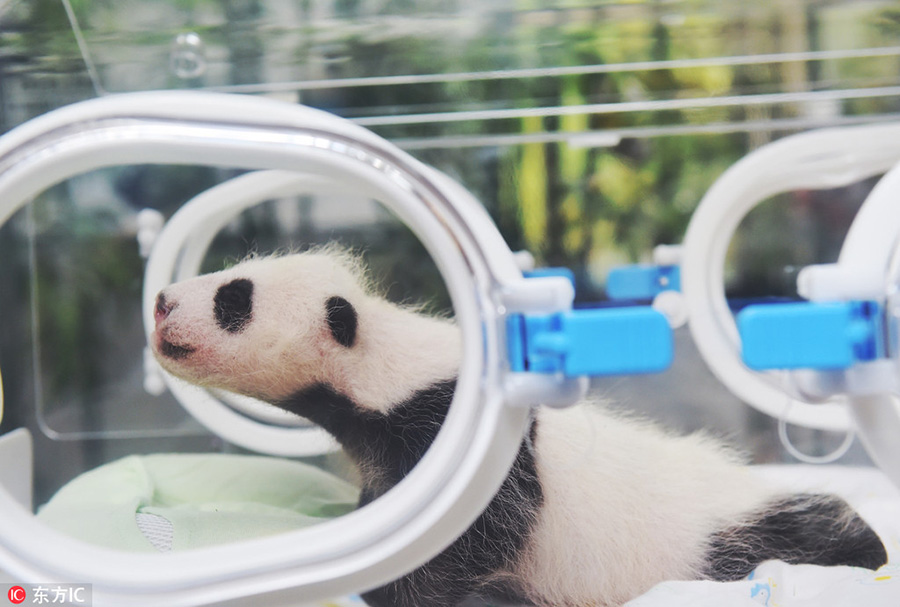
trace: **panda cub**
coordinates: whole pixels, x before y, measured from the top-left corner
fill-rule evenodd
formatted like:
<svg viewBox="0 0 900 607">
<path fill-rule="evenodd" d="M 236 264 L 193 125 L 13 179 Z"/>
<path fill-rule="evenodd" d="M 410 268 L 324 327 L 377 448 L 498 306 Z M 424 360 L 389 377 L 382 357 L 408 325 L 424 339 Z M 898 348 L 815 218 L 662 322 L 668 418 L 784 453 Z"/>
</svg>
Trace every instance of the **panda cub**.
<svg viewBox="0 0 900 607">
<path fill-rule="evenodd" d="M 671 436 L 650 424 L 586 404 L 563 410 L 537 409 L 512 470 L 487 508 L 458 540 L 416 571 L 362 596 L 374 607 L 453 607 L 472 595 L 548 607 L 618 606 L 662 581 L 677 579 L 739 580 L 764 560 L 877 568 L 887 561 L 886 549 L 871 528 L 841 499 L 827 495 L 778 493 L 761 481 L 726 448 L 705 435 Z M 370 286 L 360 260 L 332 248 L 300 254 L 247 260 L 227 270 L 172 285 L 158 294 L 152 348 L 164 369 L 190 382 L 255 397 L 314 421 L 333 435 L 358 466 L 362 481 L 360 506 L 379 497 L 406 476 L 432 443 L 451 403 L 461 355 L 461 335 L 453 322 L 389 303 Z"/>
</svg>

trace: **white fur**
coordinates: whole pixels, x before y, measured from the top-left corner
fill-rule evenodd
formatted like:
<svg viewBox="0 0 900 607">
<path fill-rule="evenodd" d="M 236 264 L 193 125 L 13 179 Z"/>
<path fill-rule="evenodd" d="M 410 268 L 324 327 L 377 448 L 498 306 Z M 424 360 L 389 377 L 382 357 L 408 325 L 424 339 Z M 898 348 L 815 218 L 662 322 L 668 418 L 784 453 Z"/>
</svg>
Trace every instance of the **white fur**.
<svg viewBox="0 0 900 607">
<path fill-rule="evenodd" d="M 695 579 L 702 569 L 707 537 L 716 531 L 740 521 L 742 515 L 761 507 L 771 493 L 719 443 L 703 435 L 670 436 L 651 424 L 612 413 L 596 405 L 584 404 L 565 410 L 543 409 L 539 412 L 535 450 L 537 469 L 545 500 L 525 557 L 513 573 L 526 587 L 530 599 L 540 605 L 559 607 L 619 605 L 665 579 Z"/>
<path fill-rule="evenodd" d="M 151 343 L 162 365 L 172 373 L 200 385 L 223 388 L 274 402 L 317 383 L 326 383 L 361 406 L 383 411 L 438 381 L 454 378 L 457 373 L 461 349 L 461 336 L 452 321 L 427 317 L 393 304 L 369 292 L 355 260 L 349 256 L 327 251 L 248 260 L 224 271 L 206 275 L 167 287 L 162 293 L 174 307 L 168 317 L 158 324 Z M 216 326 L 212 304 L 217 288 L 241 277 L 254 281 L 252 321 L 239 333 L 229 333 Z M 350 349 L 339 344 L 331 337 L 325 314 L 325 302 L 334 295 L 349 300 L 359 316 L 356 343 Z M 158 354 L 163 339 L 180 346 L 195 348 L 193 355 L 176 361 Z"/>
</svg>

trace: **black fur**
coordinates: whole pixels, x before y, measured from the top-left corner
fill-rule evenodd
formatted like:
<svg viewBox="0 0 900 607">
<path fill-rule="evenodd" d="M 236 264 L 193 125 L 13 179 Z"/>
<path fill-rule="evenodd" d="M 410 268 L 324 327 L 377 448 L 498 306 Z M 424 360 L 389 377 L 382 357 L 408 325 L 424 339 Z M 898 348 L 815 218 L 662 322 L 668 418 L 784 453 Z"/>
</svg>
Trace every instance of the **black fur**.
<svg viewBox="0 0 900 607">
<path fill-rule="evenodd" d="M 876 569 L 887 562 L 887 553 L 881 541 L 875 533 L 850 507 L 845 501 L 835 496 L 811 494 L 797 494 L 780 499 L 768 505 L 756 518 L 715 535 L 710 545 L 708 575 L 712 580 L 729 581 L 745 578 L 762 561 L 776 559 L 791 564 L 811 564 L 827 566 L 846 565 Z"/>
<path fill-rule="evenodd" d="M 240 333 L 252 319 L 252 298 L 254 286 L 253 281 L 246 279 L 236 279 L 218 288 L 214 300 L 214 313 L 217 324 L 222 329 L 231 333 Z"/>
<path fill-rule="evenodd" d="M 487 508 L 456 541 L 423 566 L 397 580 L 363 594 L 364 600 L 373 607 L 455 607 L 472 595 L 525 604 L 524 592 L 510 576 L 502 576 L 518 562 L 544 501 L 532 449 L 539 425 L 533 420 L 528 439 L 520 447 L 514 466 Z M 744 523 L 717 533 L 709 540 L 707 578 L 722 581 L 742 579 L 764 560 L 779 559 L 792 564 L 852 565 L 876 569 L 888 559 L 880 539 L 844 501 L 832 496 L 798 494 L 774 502 Z M 385 493 L 407 475 L 430 447 L 446 416 L 455 390 L 454 380 L 428 387 L 384 414 L 359 407 L 327 385 L 318 384 L 276 404 L 282 408 L 308 418 L 333 435 L 360 466 L 363 474 L 359 506 L 364 506 Z"/>
<path fill-rule="evenodd" d="M 169 341 L 163 340 L 160 346 L 160 352 L 165 356 L 174 360 L 185 359 L 196 350 L 194 348 L 186 346 L 180 346 L 173 344 Z"/>
<path fill-rule="evenodd" d="M 461 537 L 418 570 L 362 596 L 371 607 L 455 607 L 472 595 L 525 604 L 524 592 L 508 577 L 495 575 L 509 570 L 521 554 L 544 500 L 532 450 L 539 424 L 533 420 L 528 440 L 521 445 L 512 470 L 487 508 Z M 824 495 L 797 494 L 775 501 L 744 523 L 717 533 L 710 540 L 705 578 L 721 581 L 741 580 L 764 560 L 779 559 L 791 564 L 851 565 L 875 569 L 887 562 L 887 554 L 879 538 L 841 498 Z M 410 472 L 432 443 L 447 414 L 455 386 L 453 381 L 433 385 L 383 414 L 361 408 L 326 385 L 317 385 L 276 404 L 310 419 L 335 436 L 352 458 L 363 466 L 364 475 L 359 505 L 363 506 L 385 493 Z"/>
<path fill-rule="evenodd" d="M 408 575 L 362 596 L 372 607 L 453 607 L 468 596 L 476 593 L 509 600 L 522 600 L 520 590 L 506 582 L 493 579 L 494 574 L 504 571 L 517 560 L 534 525 L 536 515 L 542 503 L 542 493 L 531 448 L 537 429 L 536 422 L 532 422 L 529 441 L 523 442 L 510 474 L 486 509 L 461 537 L 433 559 Z M 395 406 L 386 414 L 364 410 L 328 386 L 317 385 L 279 403 L 280 407 L 308 418 L 334 435 L 353 459 L 363 464 L 365 473 L 359 506 L 367 504 L 387 491 L 409 473 L 431 445 L 446 416 L 456 383 L 450 380 L 419 392 L 407 401 Z"/>
<path fill-rule="evenodd" d="M 327 322 L 333 337 L 340 344 L 346 347 L 352 347 L 355 342 L 358 323 L 357 313 L 351 303 L 342 297 L 335 296 L 328 299 L 325 305 Z"/>
</svg>

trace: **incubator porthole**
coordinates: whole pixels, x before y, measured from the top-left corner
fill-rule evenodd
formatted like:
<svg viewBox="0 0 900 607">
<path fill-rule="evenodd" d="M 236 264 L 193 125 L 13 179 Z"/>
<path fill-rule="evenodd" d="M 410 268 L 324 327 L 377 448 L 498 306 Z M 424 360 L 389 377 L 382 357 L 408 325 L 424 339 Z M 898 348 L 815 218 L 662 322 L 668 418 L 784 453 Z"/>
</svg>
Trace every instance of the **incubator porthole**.
<svg viewBox="0 0 900 607">
<path fill-rule="evenodd" d="M 450 299 L 439 273 L 416 236 L 383 205 L 353 188 L 312 175 L 271 172 L 250 173 L 222 183 L 194 198 L 176 212 L 160 235 L 149 263 L 149 276 L 145 286 L 145 309 L 150 309 L 155 294 L 170 282 L 187 280 L 199 274 L 223 270 L 249 259 L 292 257 L 303 251 L 347 259 L 363 273 L 360 284 L 371 296 L 449 319 Z M 169 381 L 173 393 L 196 417 L 220 430 L 217 401 L 239 415 L 277 428 L 298 429 L 293 439 L 287 432 L 280 441 L 235 428 L 228 436 L 238 444 L 254 450 L 300 456 L 310 456 L 333 451 L 338 445 L 305 419 L 257 399 L 229 391 L 225 385 L 208 391 L 209 397 L 197 390 Z M 373 332 L 370 327 L 362 326 L 365 335 Z M 327 273 L 319 279 L 325 289 Z M 285 337 L 291 333 L 287 323 L 284 328 Z M 265 297 L 264 290 L 254 297 Z"/>
<path fill-rule="evenodd" d="M 27 128 L 22 141 L 6 137 L 7 146 L 24 146 L 13 171 L 0 173 L 7 216 L 49 185 L 98 168 L 124 165 L 195 165 L 258 169 L 303 167 L 308 173 L 282 173 L 333 185 L 332 195 L 365 192 L 366 199 L 382 201 L 420 244 L 402 260 L 385 263 L 403 273 L 412 257 L 430 256 L 444 284 L 462 335 L 455 389 L 444 397 L 467 405 L 449 407 L 439 431 L 432 425 L 434 443 L 396 487 L 376 499 L 340 518 L 305 528 L 292 523 L 282 534 L 232 537 L 259 547 L 248 550 L 215 541 L 205 549 L 218 558 L 199 560 L 175 547 L 164 557 L 136 566 L 144 557 L 80 541 L 59 544 L 56 532 L 5 500 L 9 497 L 0 490 L 0 504 L 16 512 L 0 518 L 0 537 L 13 538 L 14 546 L 3 546 L 4 566 L 18 572 L 37 561 L 28 554 L 42 546 L 60 546 L 37 559 L 49 570 L 83 569 L 81 579 L 93 579 L 95 590 L 117 603 L 150 592 L 161 597 L 192 594 L 199 605 L 212 594 L 237 600 L 249 591 L 275 593 L 297 585 L 311 589 L 313 599 L 331 596 L 336 586 L 319 586 L 296 579 L 296 574 L 321 576 L 356 589 L 379 586 L 418 566 L 466 529 L 487 503 L 511 465 L 528 418 L 528 410 L 505 408 L 498 364 L 485 364 L 485 357 L 498 357 L 500 325 L 492 302 L 501 285 L 522 278 L 509 251 L 491 224 L 479 224 L 483 211 L 465 190 L 364 130 L 317 111 L 263 99 L 201 93 L 156 93 L 100 99 L 74 106 L 37 120 L 37 124 L 67 139 L 64 147 L 45 140 L 32 144 Z M 156 299 L 154 280 L 168 284 L 188 256 L 199 265 L 211 237 L 242 208 L 260 202 L 258 189 L 229 209 L 183 209 L 209 230 L 195 249 L 185 245 L 199 224 L 172 219 L 158 237 L 147 262 L 144 316 L 148 328 L 171 317 L 176 299 Z M 225 440 L 268 455 L 293 455 L 296 428 L 275 427 L 205 401 L 197 418 Z M 344 352 L 355 343 L 347 305 L 357 288 L 345 281 L 318 309 L 334 350 Z M 246 305 L 249 278 L 243 275 L 221 286 L 241 284 L 244 303 L 206 305 L 220 334 L 240 335 L 265 308 Z M 171 465 L 167 458 L 126 459 L 119 461 L 140 478 Z M 194 344 L 179 342 L 166 335 L 158 342 L 177 358 L 196 351 Z M 38 149 L 45 145 L 62 154 L 49 171 L 38 168 L 49 159 Z M 381 389 L 392 393 L 408 384 L 381 381 Z M 394 248 L 402 239 L 391 233 L 384 239 Z M 286 572 L 277 565 L 287 559 L 297 565 Z M 65 558 L 66 545 L 84 557 Z M 258 434 L 256 442 L 242 443 L 242 435 Z M 94 529 L 108 529 L 110 521 L 97 520 Z M 438 348 L 438 358 L 454 353 L 452 348 Z M 264 199 L 282 198 L 285 192 L 271 192 Z M 367 404 L 378 409 L 387 397 Z M 287 489 L 295 483 L 266 483 Z M 218 301 L 219 286 L 209 300 Z M 403 327 L 411 336 L 417 326 Z M 15 539 L 27 532 L 24 544 Z M 279 330 L 267 334 L 278 340 Z"/>
</svg>

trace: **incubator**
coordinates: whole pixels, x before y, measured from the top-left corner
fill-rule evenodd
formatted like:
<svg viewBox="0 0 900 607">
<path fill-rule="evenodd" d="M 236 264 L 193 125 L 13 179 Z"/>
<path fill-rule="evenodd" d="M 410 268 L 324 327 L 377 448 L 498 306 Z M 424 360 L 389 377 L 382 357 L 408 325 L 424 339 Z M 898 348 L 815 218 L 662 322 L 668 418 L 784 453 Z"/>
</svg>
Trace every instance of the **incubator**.
<svg viewBox="0 0 900 607">
<path fill-rule="evenodd" d="M 29 119 L 0 138 L 0 225 L 16 215 L 19 244 L 35 274 L 29 284 L 33 344 L 29 364 L 16 364 L 16 374 L 32 371 L 34 411 L 23 415 L 20 390 L 0 401 L 0 579 L 30 584 L 90 583 L 93 605 L 305 605 L 344 596 L 347 604 L 359 604 L 353 595 L 394 579 L 431 558 L 459 535 L 484 508 L 509 470 L 529 418 L 529 408 L 566 407 L 588 395 L 591 376 L 601 379 L 599 390 L 676 365 L 687 341 L 705 361 L 722 390 L 778 422 L 783 444 L 802 459 L 788 436 L 788 425 L 848 435 L 828 461 L 842 457 L 856 435 L 879 470 L 842 469 L 836 475 L 878 496 L 882 510 L 870 516 L 894 516 L 900 486 L 900 223 L 894 197 L 900 187 L 900 127 L 891 121 L 807 131 L 760 147 L 733 165 L 708 189 L 691 218 L 682 240 L 656 247 L 651 264 L 613 270 L 603 305 L 584 301 L 582 276 L 533 267 L 533 257 L 514 252 L 481 201 L 459 182 L 412 155 L 435 144 L 428 137 L 397 137 L 397 145 L 367 129 L 387 126 L 400 131 L 415 118 L 363 117 L 354 122 L 291 102 L 234 93 L 258 93 L 255 85 L 222 87 L 225 91 L 159 91 L 106 95 L 112 88 L 94 63 L 105 56 L 102 36 L 86 39 L 68 2 L 64 2 L 98 97 Z M 93 176 L 112 167 L 141 167 L 128 192 L 154 186 L 147 166 L 204 167 L 203 186 L 172 214 L 148 207 L 135 212 L 129 262 L 135 276 L 119 277 L 140 300 L 143 327 L 130 327 L 123 345 L 139 343 L 152 330 L 155 293 L 174 282 L 206 271 L 224 256 L 246 254 L 245 238 L 233 228 L 253 224 L 253 211 L 269 214 L 301 231 L 335 200 L 357 200 L 359 222 L 390 225 L 386 240 L 411 243 L 413 255 L 432 258 L 431 277 L 422 279 L 443 284 L 447 304 L 463 332 L 463 363 L 452 407 L 434 445 L 411 474 L 381 499 L 354 511 L 354 486 L 336 445 L 322 430 L 265 404 L 219 391 L 201 390 L 169 377 L 143 348 L 127 353 L 141 365 L 131 366 L 128 391 L 103 393 L 104 405 L 94 409 L 46 378 L 53 371 L 78 374 L 53 352 L 41 351 L 41 337 L 51 331 L 81 347 L 117 348 L 78 341 L 83 319 L 42 327 L 38 311 L 67 295 L 51 286 L 37 243 L 52 243 L 61 227 L 41 215 L 53 215 L 54 189 L 62 184 L 110 197 Z M 782 192 L 826 190 L 877 179 L 877 184 L 864 199 L 833 263 L 801 267 L 793 274 L 799 296 L 789 302 L 743 301 L 739 305 L 725 295 L 728 251 L 740 223 L 757 205 Z M 186 466 L 202 475 L 242 473 L 260 484 L 245 491 L 264 494 L 266 481 L 314 492 L 325 506 L 261 523 L 253 508 L 212 522 L 225 524 L 225 533 L 210 528 L 202 513 L 167 510 L 157 503 L 132 517 L 138 478 L 188 506 L 197 496 L 198 475 L 175 485 Z M 181 34 L 170 44 L 170 68 L 183 83 L 216 76 L 209 48 L 197 33 Z M 565 134 L 572 148 L 677 132 L 634 128 Z M 867 596 L 874 602 L 900 596 L 887 579 L 846 577 L 847 596 Z M 682 592 L 715 598 L 717 588 L 662 588 L 636 600 L 635 605 L 660 605 Z M 798 586 L 824 584 L 767 569 L 745 584 L 757 599 L 764 576 Z M 509 145 L 502 135 L 458 135 L 455 145 Z M 470 119 L 528 119 L 528 111 L 479 109 Z M 791 129 L 851 122 L 833 116 L 791 125 Z M 178 543 L 178 526 L 192 529 L 195 544 Z M 200 453 L 227 457 L 193 469 Z M 84 267 L 61 283 L 90 280 Z M 436 113 L 428 118 L 437 124 L 462 118 Z M 325 87 L 323 79 L 284 89 Z M 326 240 L 346 215 L 316 236 Z M 900 529 L 888 549 L 896 563 Z M 537 132 L 514 142 L 541 142 Z M 99 296 L 87 303 L 120 306 Z M 86 229 L 76 218 L 62 228 Z M 239 246 L 231 250 L 222 245 L 230 236 Z M 864 585 L 877 594 L 851 594 Z M 275 240 L 273 250 L 296 244 Z"/>
</svg>

